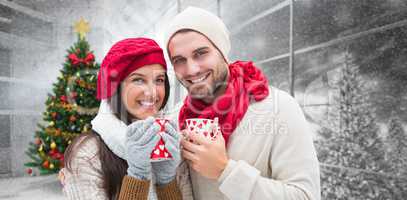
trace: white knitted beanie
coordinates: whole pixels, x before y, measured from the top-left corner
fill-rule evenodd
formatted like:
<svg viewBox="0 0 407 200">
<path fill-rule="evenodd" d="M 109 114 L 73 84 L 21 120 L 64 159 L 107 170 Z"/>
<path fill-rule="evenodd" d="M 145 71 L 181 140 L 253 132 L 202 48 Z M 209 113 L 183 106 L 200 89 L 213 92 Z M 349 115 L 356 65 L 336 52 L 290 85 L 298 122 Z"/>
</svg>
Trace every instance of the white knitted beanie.
<svg viewBox="0 0 407 200">
<path fill-rule="evenodd" d="M 164 34 L 164 44 L 168 54 L 168 45 L 169 41 L 175 33 L 183 29 L 190 29 L 199 32 L 204 35 L 217 47 L 224 57 L 227 62 L 228 60 L 228 54 L 230 50 L 231 46 L 229 36 L 229 32 L 225 25 L 221 19 L 215 15 L 203 9 L 195 7 L 188 7 L 183 11 L 176 15 L 167 28 Z"/>
</svg>

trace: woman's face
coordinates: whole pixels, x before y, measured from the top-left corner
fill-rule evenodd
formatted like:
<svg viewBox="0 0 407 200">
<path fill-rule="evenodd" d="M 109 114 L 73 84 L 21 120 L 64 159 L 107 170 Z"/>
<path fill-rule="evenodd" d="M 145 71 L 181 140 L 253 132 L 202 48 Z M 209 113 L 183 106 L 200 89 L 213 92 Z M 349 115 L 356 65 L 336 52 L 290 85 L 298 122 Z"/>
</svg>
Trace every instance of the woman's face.
<svg viewBox="0 0 407 200">
<path fill-rule="evenodd" d="M 161 65 L 157 64 L 153 64 L 151 65 L 146 65 L 134 71 L 126 77 L 122 84 L 121 96 L 122 102 L 126 108 L 126 109 L 132 118 L 141 119 L 145 119 L 150 116 L 157 114 L 163 103 L 165 95 L 165 70 Z"/>
</svg>

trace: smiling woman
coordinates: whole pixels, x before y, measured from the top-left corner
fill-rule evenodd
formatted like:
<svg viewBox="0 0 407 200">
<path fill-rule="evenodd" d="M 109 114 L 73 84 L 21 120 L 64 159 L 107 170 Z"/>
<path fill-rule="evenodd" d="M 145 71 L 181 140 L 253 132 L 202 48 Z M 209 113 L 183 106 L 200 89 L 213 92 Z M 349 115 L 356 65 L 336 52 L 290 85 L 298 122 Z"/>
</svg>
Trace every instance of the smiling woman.
<svg viewBox="0 0 407 200">
<path fill-rule="evenodd" d="M 163 67 L 158 64 L 153 64 L 144 66 L 136 70 L 126 77 L 122 84 L 121 98 L 122 98 L 126 109 L 131 116 L 135 116 L 137 120 L 138 119 L 146 119 L 148 116 L 152 116 L 158 113 L 158 111 L 164 107 L 165 103 L 168 99 L 169 93 L 164 92 L 169 90 L 169 85 L 168 78 Z"/>
<path fill-rule="evenodd" d="M 65 163 L 66 169 L 62 169 L 62 174 L 65 194 L 70 199 L 181 199 L 181 192 L 177 184 L 176 175 L 176 170 L 180 162 L 179 137 L 174 126 L 167 123 L 164 136 L 157 134 L 160 129 L 153 118 L 166 104 L 169 94 L 169 83 L 166 71 L 166 65 L 162 50 L 155 41 L 145 38 L 133 38 L 120 41 L 113 46 L 105 57 L 98 76 L 97 98 L 102 100 L 98 115 L 92 121 L 92 132 L 76 137 L 65 153 Z M 160 139 L 164 141 L 168 151 L 172 156 L 171 160 L 150 164 L 151 153 Z M 125 143 L 124 150 L 116 147 Z"/>
</svg>

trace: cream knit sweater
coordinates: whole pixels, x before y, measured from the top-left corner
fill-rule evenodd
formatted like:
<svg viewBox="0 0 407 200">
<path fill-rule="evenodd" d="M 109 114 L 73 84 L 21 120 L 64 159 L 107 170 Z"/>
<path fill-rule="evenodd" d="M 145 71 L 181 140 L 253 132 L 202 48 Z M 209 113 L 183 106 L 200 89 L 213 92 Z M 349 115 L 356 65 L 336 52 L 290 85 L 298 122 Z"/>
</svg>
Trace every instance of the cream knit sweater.
<svg viewBox="0 0 407 200">
<path fill-rule="evenodd" d="M 190 171 L 194 196 L 197 200 L 203 199 L 218 200 L 224 199 L 239 200 L 320 200 L 320 183 L 319 164 L 313 142 L 313 135 L 301 109 L 295 99 L 285 92 L 270 86 L 270 94 L 265 100 L 251 104 L 243 119 L 231 137 L 227 146 L 227 153 L 229 160 L 226 168 L 218 180 L 210 180 L 201 176 L 193 170 Z"/>
</svg>

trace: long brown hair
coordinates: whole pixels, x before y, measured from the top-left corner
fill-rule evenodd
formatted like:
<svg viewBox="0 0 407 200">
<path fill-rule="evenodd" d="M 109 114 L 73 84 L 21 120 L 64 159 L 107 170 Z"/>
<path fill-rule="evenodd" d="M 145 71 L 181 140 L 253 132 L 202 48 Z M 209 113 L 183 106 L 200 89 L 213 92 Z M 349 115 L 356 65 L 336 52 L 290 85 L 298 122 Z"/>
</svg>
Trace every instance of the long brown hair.
<svg viewBox="0 0 407 200">
<path fill-rule="evenodd" d="M 75 156 L 77 149 L 89 139 L 96 139 L 98 151 L 98 155 L 100 159 L 101 163 L 101 171 L 103 182 L 103 188 L 108 198 L 113 200 L 118 198 L 120 192 L 122 181 L 127 172 L 128 165 L 126 160 L 122 159 L 112 152 L 102 139 L 98 133 L 92 130 L 87 133 L 84 133 L 76 137 L 68 147 L 65 152 L 65 168 L 72 172 L 71 163 Z M 124 122 L 128 125 L 131 121 L 129 115 L 122 102 L 121 97 L 121 87 L 118 87 L 118 89 L 114 96 L 111 98 L 109 102 L 116 117 Z M 165 94 L 163 104 L 160 109 L 160 110 L 164 108 L 168 100 L 170 92 L 170 86 L 167 74 L 165 74 Z"/>
</svg>

